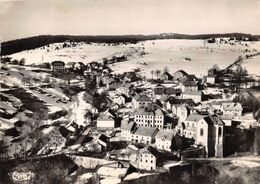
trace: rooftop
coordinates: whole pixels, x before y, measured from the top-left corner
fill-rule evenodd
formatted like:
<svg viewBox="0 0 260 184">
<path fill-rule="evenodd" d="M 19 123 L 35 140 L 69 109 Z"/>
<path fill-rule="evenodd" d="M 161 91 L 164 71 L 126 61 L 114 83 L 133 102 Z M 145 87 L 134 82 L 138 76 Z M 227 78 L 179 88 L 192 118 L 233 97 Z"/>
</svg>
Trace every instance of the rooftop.
<svg viewBox="0 0 260 184">
<path fill-rule="evenodd" d="M 197 86 L 197 81 L 194 81 L 188 80 L 184 82 L 184 86 Z"/>
<path fill-rule="evenodd" d="M 135 135 L 148 136 L 152 137 L 153 136 L 158 132 L 158 129 L 157 128 L 149 127 L 139 126 L 135 132 L 134 133 Z"/>
<path fill-rule="evenodd" d="M 171 141 L 176 134 L 176 131 L 174 130 L 159 130 L 159 131 L 156 136 L 156 138 L 162 139 L 169 140 Z"/>
<path fill-rule="evenodd" d="M 183 94 L 188 95 L 192 95 L 201 96 L 202 94 L 202 92 L 201 91 L 197 91 L 185 90 L 183 93 Z"/>
<path fill-rule="evenodd" d="M 135 97 L 134 95 L 134 99 L 137 101 L 151 101 L 151 99 L 145 94 L 137 94 Z"/>
<path fill-rule="evenodd" d="M 222 106 L 223 110 L 228 111 L 242 111 L 243 109 L 240 103 L 236 103 L 230 102 L 232 103 L 223 103 Z"/>
<path fill-rule="evenodd" d="M 131 131 L 134 127 L 136 124 L 134 121 L 129 121 L 131 122 L 126 121 L 122 121 L 121 128 L 121 129 L 126 130 L 130 130 Z"/>
<path fill-rule="evenodd" d="M 197 122 L 203 118 L 203 116 L 198 114 L 190 114 L 186 119 L 185 121 L 190 121 Z"/>
</svg>

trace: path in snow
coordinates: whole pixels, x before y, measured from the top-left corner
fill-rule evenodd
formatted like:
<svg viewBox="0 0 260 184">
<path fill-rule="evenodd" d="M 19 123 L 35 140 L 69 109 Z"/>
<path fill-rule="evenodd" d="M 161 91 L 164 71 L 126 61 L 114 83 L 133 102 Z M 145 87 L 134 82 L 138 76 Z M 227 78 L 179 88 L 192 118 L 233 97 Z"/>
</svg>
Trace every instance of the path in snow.
<svg viewBox="0 0 260 184">
<path fill-rule="evenodd" d="M 78 93 L 76 97 L 74 98 L 75 102 L 74 107 L 71 112 L 72 113 L 71 118 L 71 120 L 76 122 L 78 125 L 82 125 L 84 126 L 89 123 L 85 121 L 87 121 L 87 120 L 84 115 L 86 114 L 87 110 L 91 109 L 92 108 L 91 104 L 87 103 L 84 99 L 84 95 L 85 91 Z"/>
</svg>

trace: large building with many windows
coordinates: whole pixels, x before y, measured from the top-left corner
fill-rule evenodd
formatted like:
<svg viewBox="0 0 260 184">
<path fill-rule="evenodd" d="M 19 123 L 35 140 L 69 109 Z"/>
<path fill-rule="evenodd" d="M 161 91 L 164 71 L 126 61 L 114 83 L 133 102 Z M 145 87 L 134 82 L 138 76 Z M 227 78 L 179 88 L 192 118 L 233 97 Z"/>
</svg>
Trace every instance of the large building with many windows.
<svg viewBox="0 0 260 184">
<path fill-rule="evenodd" d="M 148 108 L 138 108 L 134 113 L 134 121 L 140 126 L 152 127 L 156 127 L 160 129 L 162 129 L 164 126 L 164 112 L 159 108 L 155 110 L 156 109 Z"/>
</svg>

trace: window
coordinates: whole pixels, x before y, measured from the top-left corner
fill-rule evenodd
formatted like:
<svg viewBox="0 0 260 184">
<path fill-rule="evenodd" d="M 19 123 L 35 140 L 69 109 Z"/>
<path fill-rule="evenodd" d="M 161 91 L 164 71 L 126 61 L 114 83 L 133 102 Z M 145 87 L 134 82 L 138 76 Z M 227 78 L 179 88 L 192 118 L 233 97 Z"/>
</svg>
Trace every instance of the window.
<svg viewBox="0 0 260 184">
<path fill-rule="evenodd" d="M 203 128 L 201 128 L 200 131 L 200 136 L 203 136 Z"/>
<path fill-rule="evenodd" d="M 153 163 L 153 160 L 151 160 L 151 163 Z"/>
<path fill-rule="evenodd" d="M 220 126 L 218 130 L 218 135 L 221 136 L 222 134 L 222 130 Z"/>
</svg>

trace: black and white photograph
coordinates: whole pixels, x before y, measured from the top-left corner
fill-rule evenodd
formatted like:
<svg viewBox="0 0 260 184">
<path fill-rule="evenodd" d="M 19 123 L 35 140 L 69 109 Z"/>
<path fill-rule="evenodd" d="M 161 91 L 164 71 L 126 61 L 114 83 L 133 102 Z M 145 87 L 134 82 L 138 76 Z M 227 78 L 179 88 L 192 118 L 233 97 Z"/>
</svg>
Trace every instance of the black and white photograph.
<svg viewBox="0 0 260 184">
<path fill-rule="evenodd" d="M 0 169 L 0 184 L 260 184 L 260 0 L 0 0 Z"/>
</svg>

